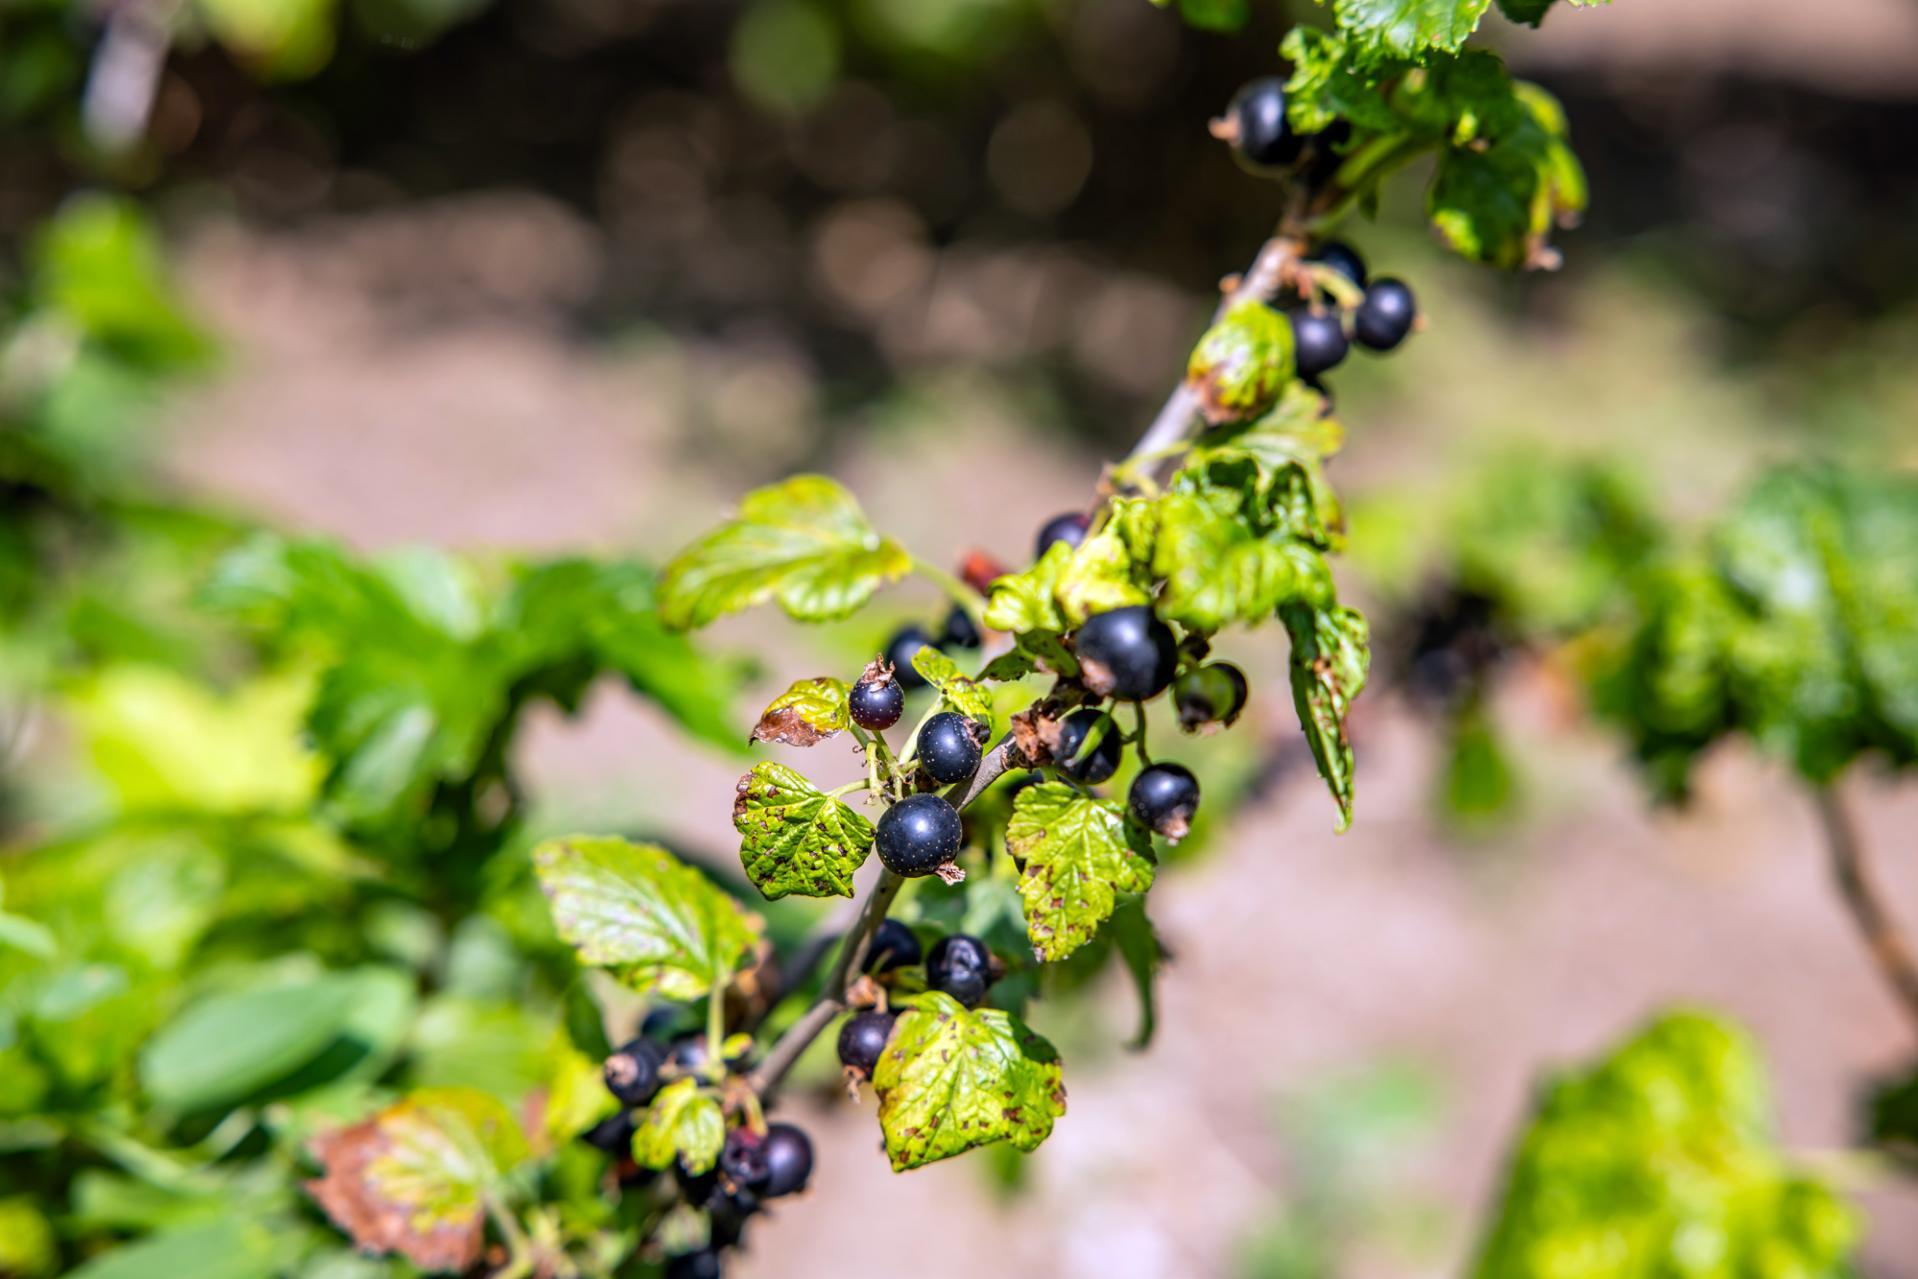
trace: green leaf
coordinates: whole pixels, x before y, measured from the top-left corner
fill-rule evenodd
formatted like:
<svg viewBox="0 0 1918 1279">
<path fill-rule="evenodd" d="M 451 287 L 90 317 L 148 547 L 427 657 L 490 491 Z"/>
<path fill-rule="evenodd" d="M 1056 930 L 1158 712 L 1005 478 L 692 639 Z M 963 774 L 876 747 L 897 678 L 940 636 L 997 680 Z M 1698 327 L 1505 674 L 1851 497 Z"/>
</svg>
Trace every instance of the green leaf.
<svg viewBox="0 0 1918 1279">
<path fill-rule="evenodd" d="M 229 1217 L 181 1226 L 104 1253 L 65 1273 L 67 1279 L 155 1279 L 160 1276 L 192 1276 L 196 1279 L 270 1279 L 281 1272 L 281 1256 L 267 1225 Z"/>
<path fill-rule="evenodd" d="M 1234 623 L 1254 624 L 1270 617 L 1279 606 L 1296 600 L 1313 604 L 1330 598 L 1332 580 L 1322 555 L 1311 546 L 1281 535 L 1260 536 L 1250 531 L 1243 520 L 1191 494 L 1170 493 L 1161 501 L 1161 528 L 1152 568 L 1166 580 L 1155 609 L 1161 617 L 1208 634 Z"/>
<path fill-rule="evenodd" d="M 361 1250 L 376 1253 L 397 1252 L 426 1271 L 466 1271 L 480 1261 L 487 1201 L 507 1174 L 530 1155 L 512 1111 L 496 1098 L 471 1088 L 420 1089 L 364 1122 L 319 1133 L 311 1145 L 323 1176 L 307 1183 L 308 1192 Z"/>
<path fill-rule="evenodd" d="M 863 816 L 843 802 L 818 790 L 808 779 L 783 765 L 764 761 L 739 780 L 733 814 L 734 826 L 742 837 L 741 864 L 751 882 L 770 900 L 793 894 L 814 897 L 854 895 L 853 875 L 864 863 L 872 846 L 873 827 Z"/>
<path fill-rule="evenodd" d="M 688 1077 L 666 1085 L 650 1103 L 635 1130 L 632 1157 L 644 1167 L 666 1169 L 678 1159 L 695 1176 L 713 1168 L 725 1142 L 725 1120 L 719 1103 L 700 1089 L 698 1082 Z"/>
<path fill-rule="evenodd" d="M 1255 490 L 1259 515 L 1279 530 L 1331 552 L 1341 548 L 1344 541 L 1344 510 L 1325 475 L 1324 462 L 1343 446 L 1344 430 L 1337 420 L 1325 415 L 1324 403 L 1318 393 L 1300 383 L 1292 383 L 1273 410 L 1245 425 L 1210 432 L 1194 446 L 1173 487 L 1216 469 L 1227 470 L 1248 463 L 1259 475 Z"/>
<path fill-rule="evenodd" d="M 1727 1024 L 1699 1014 L 1667 1014 L 1589 1069 L 1567 1072 L 1549 1083 L 1513 1155 L 1502 1202 L 1473 1272 L 1475 1279 L 1535 1279 L 1540 1275 L 1649 1279 L 1678 1275 L 1743 1276 L 1774 1273 L 1812 1279 L 1840 1279 L 1853 1273 L 1848 1259 L 1862 1231 L 1859 1216 L 1831 1188 L 1790 1166 L 1769 1129 L 1762 1067 L 1748 1039 Z"/>
<path fill-rule="evenodd" d="M 763 924 L 704 876 L 659 846 L 633 843 L 615 837 L 574 836 L 546 841 L 534 850 L 535 868 L 560 936 L 577 950 L 583 963 L 610 968 L 625 983 L 640 991 L 656 990 L 667 999 L 692 1000 L 724 986 L 747 959 L 760 939 Z"/>
<path fill-rule="evenodd" d="M 1432 51 L 1457 52 L 1476 29 L 1492 0 L 1334 0 L 1335 19 L 1342 31 L 1366 52 L 1415 59 Z"/>
<path fill-rule="evenodd" d="M 1037 955 L 1044 961 L 1059 961 L 1090 941 L 1115 910 L 1121 893 L 1142 894 L 1152 886 L 1156 868 L 1150 835 L 1118 804 L 1086 796 L 1067 784 L 1049 781 L 1019 790 L 1006 834 L 1008 851 L 1022 864 L 1020 886 L 1028 933 Z"/>
<path fill-rule="evenodd" d="M 11 949 L 42 959 L 50 959 L 57 953 L 58 943 L 51 931 L 36 921 L 21 915 L 0 911 L 0 949 Z"/>
<path fill-rule="evenodd" d="M 1132 549 L 1116 527 L 1110 525 L 1088 538 L 1072 553 L 1056 584 L 1055 596 L 1061 615 L 1074 627 L 1093 614 L 1150 602 L 1151 596 L 1144 563 L 1135 560 Z"/>
<path fill-rule="evenodd" d="M 164 1027 L 146 1046 L 139 1059 L 140 1085 L 157 1106 L 187 1113 L 229 1106 L 312 1070 L 314 1084 L 326 1082 L 372 1057 L 377 1066 L 397 1044 L 398 1033 L 410 1019 L 414 999 L 407 979 L 395 971 L 368 968 L 290 984 L 279 983 L 213 995 L 196 1003 Z"/>
<path fill-rule="evenodd" d="M 86 337 L 130 361 L 156 372 L 202 364 L 211 354 L 212 343 L 180 305 L 177 290 L 166 274 L 164 249 L 149 220 L 134 202 L 91 194 L 71 200 L 39 232 L 32 249 L 30 288 L 36 305 L 60 316 Z"/>
<path fill-rule="evenodd" d="M 845 730 L 850 724 L 846 685 L 837 679 L 818 677 L 797 681 L 766 707 L 751 735 L 752 740 L 781 743 L 801 747 L 813 746 Z"/>
<path fill-rule="evenodd" d="M 1270 407 L 1294 372 L 1293 337 L 1289 320 L 1274 308 L 1256 299 L 1234 303 L 1200 339 L 1187 363 L 1186 384 L 1199 398 L 1201 414 L 1213 425 L 1255 417 Z"/>
<path fill-rule="evenodd" d="M 774 599 L 795 620 L 818 622 L 845 617 L 863 605 L 879 587 L 907 575 L 912 557 L 896 543 L 878 535 L 851 496 L 830 478 L 803 474 L 754 492 L 745 497 L 737 517 L 697 541 L 667 566 L 660 584 L 660 613 L 668 625 L 681 629 L 706 625 L 721 616 Z"/>
<path fill-rule="evenodd" d="M 1324 609 L 1290 604 L 1280 614 L 1291 638 L 1290 673 L 1296 709 L 1321 774 L 1339 807 L 1338 831 L 1349 828 L 1354 798 L 1354 760 L 1344 721 L 1353 700 L 1364 687 L 1370 660 L 1369 629 L 1363 616 L 1354 609 L 1334 606 Z"/>
<path fill-rule="evenodd" d="M 1001 1140 L 1025 1152 L 1036 1149 L 1050 1133 L 1056 1119 L 1065 1113 L 1065 1094 L 1056 1050 L 1006 1011 L 985 1008 L 970 1010 L 942 992 L 928 992 L 897 1003 L 912 1005 L 901 1014 L 873 1075 L 886 1151 L 895 1172 L 915 1168 Z"/>
<path fill-rule="evenodd" d="M 1177 0 L 1180 15 L 1187 24 L 1197 29 L 1225 34 L 1237 33 L 1250 20 L 1251 10 L 1250 0 Z M 1154 0 L 1163 5 L 1167 0 Z"/>
<path fill-rule="evenodd" d="M 1053 543 L 1039 560 L 1023 573 L 1004 575 L 993 582 L 984 620 L 990 628 L 1017 635 L 1035 632 L 1061 634 L 1070 628 L 1055 599 L 1058 584 L 1074 556 L 1074 548 L 1063 541 Z"/>
<path fill-rule="evenodd" d="M 964 675 L 953 660 L 929 644 L 917 649 L 911 662 L 916 672 L 937 690 L 947 705 L 962 715 L 988 725 L 992 723 L 994 706 L 990 693 L 972 678 Z"/>
<path fill-rule="evenodd" d="M 1141 1050 L 1150 1044 L 1156 1030 L 1156 985 L 1157 973 L 1165 958 L 1165 951 L 1156 931 L 1145 911 L 1145 902 L 1142 896 L 1122 900 L 1113 914 L 1108 929 L 1132 979 L 1139 1003 L 1139 1026 L 1129 1046 Z"/>
<path fill-rule="evenodd" d="M 1538 27 L 1551 7 L 1553 0 L 1498 0 L 1499 8 L 1507 19 L 1515 23 Z"/>
</svg>

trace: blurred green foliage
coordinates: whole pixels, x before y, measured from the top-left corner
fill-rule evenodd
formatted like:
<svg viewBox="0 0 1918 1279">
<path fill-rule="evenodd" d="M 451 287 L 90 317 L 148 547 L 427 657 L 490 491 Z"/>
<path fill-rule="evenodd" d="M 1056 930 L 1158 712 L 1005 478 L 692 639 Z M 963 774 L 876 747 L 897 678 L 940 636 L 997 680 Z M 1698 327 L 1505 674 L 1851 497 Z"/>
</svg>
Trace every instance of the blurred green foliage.
<svg viewBox="0 0 1918 1279">
<path fill-rule="evenodd" d="M 1566 1073 L 1546 1083 L 1531 1123 L 1516 1145 L 1501 1206 L 1472 1273 L 1479 1279 L 1661 1279 L 1681 1275 L 1710 1279 L 1812 1279 L 1850 1275 L 1848 1257 L 1861 1232 L 1858 1216 L 1827 1186 L 1791 1166 L 1771 1136 L 1765 1080 L 1755 1048 L 1740 1031 L 1705 1014 L 1682 1012 L 1664 1015 L 1590 1068 Z"/>
</svg>

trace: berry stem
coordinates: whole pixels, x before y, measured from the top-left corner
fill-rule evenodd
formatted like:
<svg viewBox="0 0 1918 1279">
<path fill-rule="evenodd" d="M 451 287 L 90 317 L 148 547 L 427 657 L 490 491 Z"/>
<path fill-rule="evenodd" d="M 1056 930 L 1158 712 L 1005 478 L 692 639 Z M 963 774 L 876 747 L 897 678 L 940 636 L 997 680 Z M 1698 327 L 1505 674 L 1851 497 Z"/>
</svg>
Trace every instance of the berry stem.
<svg viewBox="0 0 1918 1279">
<path fill-rule="evenodd" d="M 1252 265 L 1231 288 L 1226 289 L 1214 314 L 1215 323 L 1236 302 L 1253 299 L 1269 301 L 1276 297 L 1296 261 L 1302 257 L 1306 247 L 1302 237 L 1286 225 L 1263 245 Z M 1172 449 L 1190 434 L 1200 415 L 1200 396 L 1191 386 L 1182 380 L 1124 460 L 1128 463 Z"/>
<path fill-rule="evenodd" d="M 983 636 L 989 629 L 985 622 L 986 601 L 981 594 L 955 575 L 928 561 L 915 556 L 913 560 L 914 571 L 924 576 L 940 587 L 968 616 Z"/>
<path fill-rule="evenodd" d="M 1132 704 L 1135 715 L 1135 729 L 1133 737 L 1133 745 L 1141 763 L 1148 766 L 1152 763 L 1148 753 L 1147 738 L 1147 712 L 1143 702 L 1135 700 Z"/>
<path fill-rule="evenodd" d="M 764 1104 L 769 1104 L 781 1081 L 815 1038 L 847 1009 L 846 995 L 851 979 L 861 970 L 873 936 L 905 882 L 903 878 L 884 869 L 868 894 L 855 921 L 847 933 L 820 997 L 775 1043 L 749 1081 Z"/>
<path fill-rule="evenodd" d="M 707 1063 L 708 1077 L 715 1079 L 723 1078 L 726 1070 L 723 1049 L 725 1034 L 723 993 L 716 988 L 708 998 L 706 1035 L 707 1039 Z"/>
</svg>

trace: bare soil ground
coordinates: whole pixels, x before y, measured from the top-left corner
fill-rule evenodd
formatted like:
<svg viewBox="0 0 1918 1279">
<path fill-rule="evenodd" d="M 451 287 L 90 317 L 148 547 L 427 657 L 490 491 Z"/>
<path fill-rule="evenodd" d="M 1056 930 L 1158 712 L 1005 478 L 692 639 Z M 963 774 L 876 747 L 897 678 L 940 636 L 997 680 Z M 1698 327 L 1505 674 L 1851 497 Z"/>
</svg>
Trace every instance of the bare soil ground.
<svg viewBox="0 0 1918 1279">
<path fill-rule="evenodd" d="M 1846 1144 L 1861 1079 L 1894 1067 L 1914 1046 L 1828 885 L 1808 806 L 1779 773 L 1744 755 L 1714 760 L 1692 812 L 1649 816 L 1632 780 L 1595 740 L 1521 728 L 1541 799 L 1522 825 L 1490 840 L 1460 841 L 1433 824 L 1426 795 L 1434 750 L 1423 729 L 1387 701 L 1376 707 L 1361 745 L 1361 820 L 1337 839 L 1315 779 L 1296 778 L 1243 818 L 1210 857 L 1163 878 L 1153 904 L 1177 961 L 1164 976 L 1161 1032 L 1150 1052 L 1084 1064 L 1070 1072 L 1071 1112 L 1029 1169 L 1032 1192 L 1004 1207 L 968 1160 L 894 1179 L 878 1154 L 869 1107 L 835 1106 L 808 1117 L 823 1146 L 812 1197 L 762 1227 L 742 1271 L 749 1276 L 1049 1274 L 1066 1279 L 1172 1279 L 1229 1274 L 1245 1232 L 1274 1216 L 1299 1178 L 1270 1126 L 1272 1102 L 1389 1059 L 1412 1061 L 1439 1080 L 1446 1105 L 1437 1132 L 1404 1151 L 1406 1186 L 1445 1209 L 1427 1246 L 1395 1248 L 1358 1233 L 1342 1272 L 1393 1279 L 1460 1274 L 1477 1212 L 1495 1196 L 1498 1163 L 1540 1069 L 1590 1053 L 1669 1002 L 1701 1002 L 1737 1017 L 1760 1039 L 1773 1065 L 1783 1134 L 1792 1147 L 1823 1152 Z M 426 236 L 413 223 L 359 224 L 271 239 L 231 231 L 205 236 L 191 260 L 194 288 L 237 347 L 226 376 L 182 407 L 171 463 L 186 481 L 298 528 L 331 531 L 366 547 L 422 538 L 463 547 L 671 546 L 677 531 L 708 523 L 741 485 L 706 468 L 673 419 L 676 394 L 646 361 L 586 349 L 565 338 L 553 315 L 592 267 L 590 245 L 555 223 L 550 271 L 433 274 L 412 249 L 457 233 L 486 244 L 489 219 L 539 226 L 549 211 L 511 202 L 458 215 Z M 694 845 L 725 849 L 735 765 L 679 749 L 650 715 L 609 694 L 578 723 L 541 725 L 529 763 L 546 793 L 622 793 Z M 875 516 L 933 556 L 955 551 L 962 528 L 1029 529 L 1090 483 L 1097 461 L 1042 446 L 988 484 L 965 484 L 965 449 L 1011 446 L 1020 424 L 989 421 L 903 484 L 899 463 L 874 450 L 842 456 L 834 468 L 874 495 Z M 1896 903 L 1918 920 L 1917 797 L 1861 782 L 1854 792 Z M 1918 1187 L 1874 1191 L 1867 1272 L 1882 1279 L 1918 1277 Z M 1519 722 L 1536 723 L 1534 689 L 1512 692 Z M 1129 993 L 1109 989 L 1115 1027 L 1130 1025 Z"/>
</svg>

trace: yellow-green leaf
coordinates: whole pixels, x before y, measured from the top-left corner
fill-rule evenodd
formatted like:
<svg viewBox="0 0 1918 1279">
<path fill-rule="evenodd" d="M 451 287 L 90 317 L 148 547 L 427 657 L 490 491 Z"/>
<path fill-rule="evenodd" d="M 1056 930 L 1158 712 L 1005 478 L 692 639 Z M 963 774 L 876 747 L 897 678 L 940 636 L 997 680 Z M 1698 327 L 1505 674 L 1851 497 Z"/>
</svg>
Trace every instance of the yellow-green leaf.
<svg viewBox="0 0 1918 1279">
<path fill-rule="evenodd" d="M 918 674 L 939 691 L 946 704 L 959 713 L 988 725 L 992 722 L 993 706 L 991 695 L 973 679 L 963 674 L 951 658 L 930 645 L 924 645 L 915 652 L 911 663 Z"/>
<path fill-rule="evenodd" d="M 751 735 L 753 740 L 808 747 L 844 731 L 850 723 L 847 699 L 848 689 L 843 682 L 828 676 L 797 681 L 767 706 Z"/>
<path fill-rule="evenodd" d="M 636 1126 L 632 1150 L 635 1161 L 654 1170 L 669 1168 L 676 1160 L 684 1165 L 688 1173 L 697 1175 L 713 1168 L 725 1143 L 725 1121 L 719 1102 L 701 1090 L 697 1080 L 686 1078 L 669 1083 L 655 1097 Z"/>
<path fill-rule="evenodd" d="M 706 625 L 721 616 L 773 600 L 797 621 L 825 621 L 845 617 L 863 605 L 879 587 L 908 574 L 912 558 L 899 544 L 876 533 L 851 495 L 834 481 L 818 475 L 801 475 L 750 493 L 741 504 L 738 515 L 693 544 L 667 565 L 659 585 L 659 612 L 666 624 L 681 629 Z"/>
<path fill-rule="evenodd" d="M 777 763 L 763 762 L 739 780 L 734 807 L 734 826 L 742 837 L 741 864 L 750 880 L 770 900 L 793 894 L 816 897 L 853 895 L 853 876 L 866 859 L 873 841 L 873 826 L 856 810 L 819 790 L 798 772 Z"/>
<path fill-rule="evenodd" d="M 1022 865 L 1020 888 L 1029 937 L 1039 958 L 1048 961 L 1063 959 L 1091 940 L 1115 910 L 1121 893 L 1143 893 L 1150 888 L 1157 870 L 1149 835 L 1117 804 L 1093 798 L 1064 783 L 1050 782 L 1026 787 L 1018 793 L 1006 834 L 1008 850 Z"/>
<path fill-rule="evenodd" d="M 636 990 L 656 990 L 668 999 L 691 1000 L 725 984 L 746 961 L 761 937 L 762 923 L 700 873 L 658 846 L 632 843 L 616 837 L 572 836 L 547 841 L 534 850 L 535 867 L 560 936 L 577 950 L 584 963 L 608 968 Z"/>
<path fill-rule="evenodd" d="M 1065 1113 L 1066 1102 L 1058 1056 L 1053 1046 L 1007 1012 L 986 1008 L 970 1010 L 942 992 L 929 992 L 897 1002 L 913 1005 L 900 1016 L 871 1081 L 880 1099 L 879 1117 L 888 1156 L 895 1171 L 911 1169 L 1002 1140 L 1021 1150 L 1035 1150 L 1050 1133 L 1057 1118 Z"/>
</svg>

